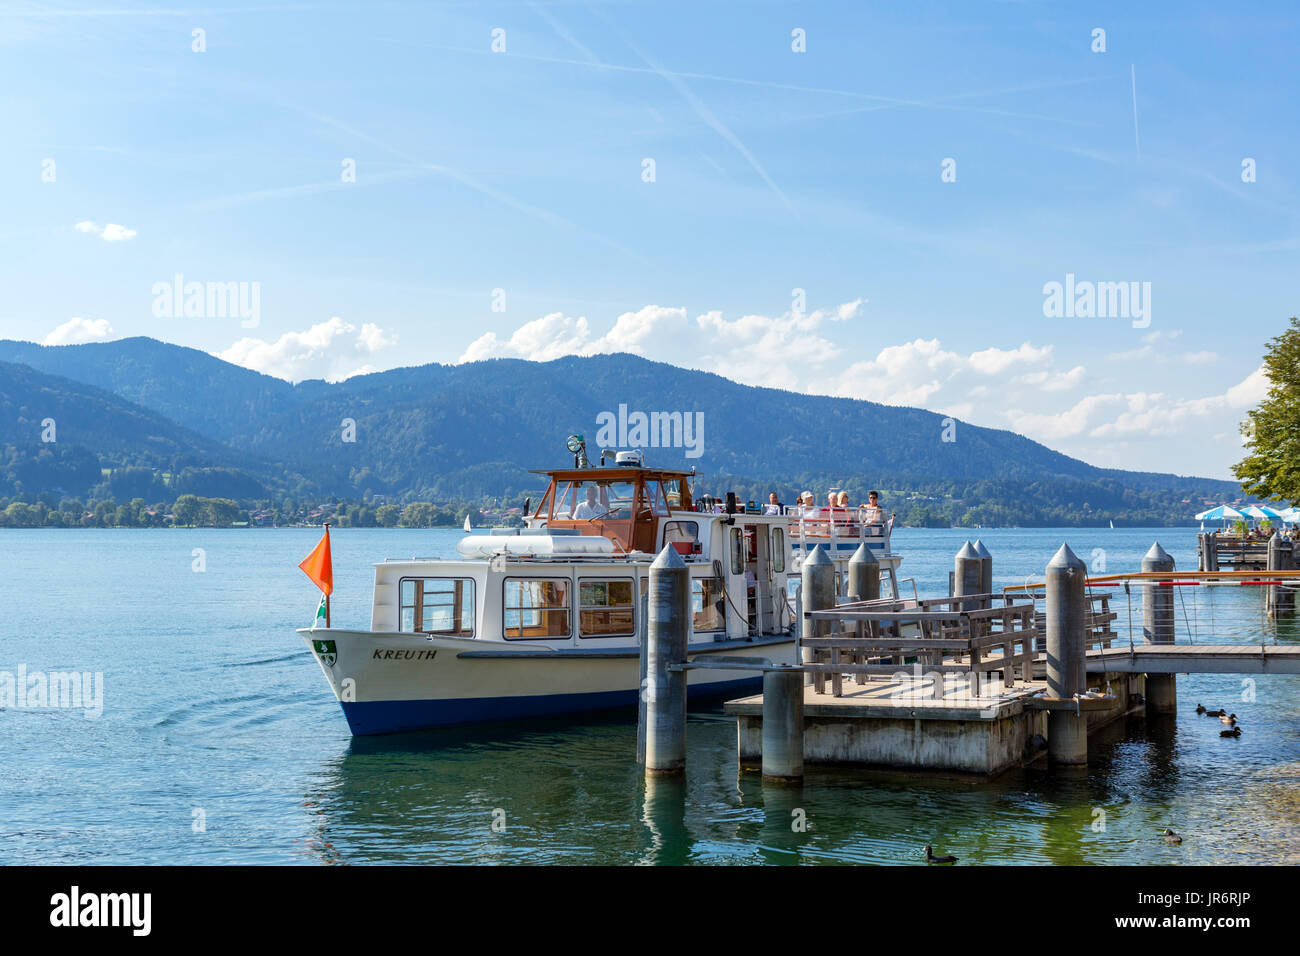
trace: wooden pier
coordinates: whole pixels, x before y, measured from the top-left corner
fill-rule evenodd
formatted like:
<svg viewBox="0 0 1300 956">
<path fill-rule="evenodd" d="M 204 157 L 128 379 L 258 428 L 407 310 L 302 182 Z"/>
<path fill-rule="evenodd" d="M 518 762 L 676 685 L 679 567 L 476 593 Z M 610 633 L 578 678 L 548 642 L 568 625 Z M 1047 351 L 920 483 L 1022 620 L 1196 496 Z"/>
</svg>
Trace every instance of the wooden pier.
<svg viewBox="0 0 1300 956">
<path fill-rule="evenodd" d="M 1242 570 L 1261 571 L 1269 569 L 1268 550 L 1272 539 L 1220 532 L 1206 532 L 1198 534 L 1198 570 L 1209 572 L 1224 570 Z M 1292 568 L 1296 562 L 1296 542 L 1284 538 L 1287 550 L 1291 552 Z"/>
<path fill-rule="evenodd" d="M 970 594 L 983 576 L 974 563 L 984 559 L 969 544 L 956 558 L 953 596 L 911 601 L 849 599 L 839 605 L 818 575 L 829 573 L 815 555 L 803 567 L 801 662 L 808 683 L 802 688 L 802 759 L 815 764 L 956 772 L 992 775 L 1046 756 L 1053 764 L 1086 764 L 1088 733 L 1130 714 L 1176 714 L 1175 673 L 1300 674 L 1300 646 L 1262 643 L 1175 643 L 1175 593 L 1181 585 L 1212 583 L 1266 586 L 1271 614 L 1288 615 L 1295 611 L 1277 596 L 1300 587 L 1300 572 L 1287 562 L 1277 538 L 1267 579 L 1248 569 L 1182 572 L 1156 543 L 1143 561 L 1145 571 L 1089 578 L 1082 562 L 1063 545 L 1040 583 Z M 736 716 L 739 759 L 743 767 L 764 759 L 764 694 L 727 702 L 725 711 Z M 1127 641 L 1114 629 L 1120 616 L 1109 588 L 1119 585 L 1142 596 L 1140 641 L 1131 622 Z"/>
</svg>

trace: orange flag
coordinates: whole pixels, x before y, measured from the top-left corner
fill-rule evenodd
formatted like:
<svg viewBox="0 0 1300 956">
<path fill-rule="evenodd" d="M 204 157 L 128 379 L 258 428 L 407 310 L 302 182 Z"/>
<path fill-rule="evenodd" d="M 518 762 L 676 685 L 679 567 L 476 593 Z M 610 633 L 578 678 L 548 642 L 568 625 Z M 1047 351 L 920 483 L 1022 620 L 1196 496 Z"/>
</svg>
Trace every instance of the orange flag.
<svg viewBox="0 0 1300 956">
<path fill-rule="evenodd" d="M 299 564 L 299 568 L 308 576 L 325 595 L 331 595 L 333 588 L 332 563 L 328 525 L 326 525 L 322 539 L 311 553 Z"/>
</svg>

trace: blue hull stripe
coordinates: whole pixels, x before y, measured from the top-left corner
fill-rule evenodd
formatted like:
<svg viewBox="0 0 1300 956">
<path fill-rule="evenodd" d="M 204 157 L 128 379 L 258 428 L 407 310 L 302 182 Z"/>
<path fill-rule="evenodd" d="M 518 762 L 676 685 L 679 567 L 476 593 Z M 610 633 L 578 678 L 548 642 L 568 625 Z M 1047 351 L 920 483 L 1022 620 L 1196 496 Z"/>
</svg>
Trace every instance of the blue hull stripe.
<svg viewBox="0 0 1300 956">
<path fill-rule="evenodd" d="M 506 721 L 537 716 L 605 711 L 624 708 L 635 718 L 638 692 L 634 689 L 582 694 L 524 696 L 438 700 L 342 702 L 341 706 L 353 735 L 363 736 L 448 727 L 492 721 Z M 688 695 L 690 704 L 762 691 L 762 677 L 690 686 Z"/>
</svg>

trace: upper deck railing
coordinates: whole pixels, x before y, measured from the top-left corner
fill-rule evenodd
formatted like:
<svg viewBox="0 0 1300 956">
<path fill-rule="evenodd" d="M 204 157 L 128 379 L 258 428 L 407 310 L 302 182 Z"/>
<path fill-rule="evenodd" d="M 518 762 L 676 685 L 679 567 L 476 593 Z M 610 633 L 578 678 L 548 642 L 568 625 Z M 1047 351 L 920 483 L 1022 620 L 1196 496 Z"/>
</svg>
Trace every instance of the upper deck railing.
<svg viewBox="0 0 1300 956">
<path fill-rule="evenodd" d="M 818 544 L 827 545 L 832 554 L 842 545 L 855 547 L 865 542 L 872 549 L 889 553 L 893 521 L 892 517 L 877 521 L 867 520 L 869 512 L 866 506 L 857 508 L 785 506 L 782 513 L 789 519 L 788 533 L 793 546 L 805 554 Z"/>
</svg>

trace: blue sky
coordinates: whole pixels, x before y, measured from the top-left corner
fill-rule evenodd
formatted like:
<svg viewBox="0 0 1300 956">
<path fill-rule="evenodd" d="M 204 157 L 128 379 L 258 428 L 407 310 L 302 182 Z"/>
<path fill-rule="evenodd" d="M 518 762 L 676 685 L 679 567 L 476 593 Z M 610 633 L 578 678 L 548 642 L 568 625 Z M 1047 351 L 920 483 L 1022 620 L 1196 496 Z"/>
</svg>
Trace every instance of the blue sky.
<svg viewBox="0 0 1300 956">
<path fill-rule="evenodd" d="M 1241 451 L 1235 423 L 1262 394 L 1259 354 L 1297 307 L 1296 50 L 1300 44 L 1300 10 L 1285 4 L 843 3 L 714 2 L 240 3 L 202 8 L 116 1 L 6 4 L 0 11 L 0 119 L 3 123 L 0 336 L 61 343 L 150 334 L 292 379 L 499 355 L 548 358 L 569 352 L 629 351 L 748 382 L 932 408 L 981 425 L 1010 428 L 1096 464 L 1226 477 Z M 1047 317 L 1043 287 L 1072 273 L 1080 281 L 1150 283 L 1149 327 L 1122 317 Z M 257 326 L 228 315 L 158 316 L 156 285 L 184 281 L 258 284 Z M 1255 182 L 1242 182 L 1243 160 L 1254 160 Z M 1105 52 L 1093 52 L 1095 28 L 1105 29 Z"/>
</svg>

